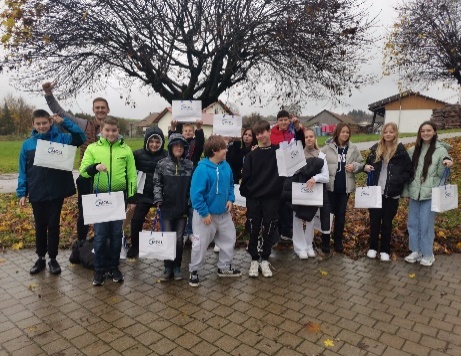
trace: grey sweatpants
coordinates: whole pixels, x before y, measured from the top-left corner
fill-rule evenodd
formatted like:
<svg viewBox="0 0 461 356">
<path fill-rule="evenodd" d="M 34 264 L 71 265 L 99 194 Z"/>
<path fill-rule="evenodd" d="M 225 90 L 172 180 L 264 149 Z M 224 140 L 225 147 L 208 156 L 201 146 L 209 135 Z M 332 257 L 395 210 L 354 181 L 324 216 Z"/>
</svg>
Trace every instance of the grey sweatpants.
<svg viewBox="0 0 461 356">
<path fill-rule="evenodd" d="M 191 272 L 199 270 L 205 260 L 207 248 L 213 239 L 216 245 L 220 248 L 218 260 L 218 269 L 228 269 L 232 262 L 234 252 L 234 248 L 236 240 L 236 231 L 231 214 L 227 212 L 219 215 L 212 215 L 212 223 L 209 225 L 205 225 L 202 218 L 195 209 L 193 213 L 192 226 L 193 234 L 192 243 L 191 262 L 189 266 L 189 271 Z"/>
</svg>

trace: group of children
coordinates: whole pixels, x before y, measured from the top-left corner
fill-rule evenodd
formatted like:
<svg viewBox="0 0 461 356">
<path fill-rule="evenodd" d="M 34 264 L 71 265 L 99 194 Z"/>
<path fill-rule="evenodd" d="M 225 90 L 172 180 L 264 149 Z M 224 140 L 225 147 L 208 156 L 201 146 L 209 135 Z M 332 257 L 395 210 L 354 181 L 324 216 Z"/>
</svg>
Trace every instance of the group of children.
<svg viewBox="0 0 461 356">
<path fill-rule="evenodd" d="M 350 127 L 342 122 L 336 126 L 331 142 L 319 150 L 314 130 L 302 128 L 297 118 L 282 109 L 277 116 L 277 123 L 272 129 L 267 121 L 258 121 L 253 128 L 243 131 L 242 142 L 227 143 L 223 137 L 213 135 L 205 141 L 200 121 L 194 134 L 194 125 L 172 123 L 167 150 L 163 133 L 158 127 L 146 130 L 144 147 L 134 152 L 124 143 L 117 120 L 107 115 L 109 111 L 106 100 L 98 97 L 93 103 L 94 121 L 84 121 L 64 112 L 50 92 L 56 83 L 46 83 L 44 87 L 48 103 L 58 114 L 51 116 L 43 109 L 33 112 L 33 133 L 22 146 L 19 162 L 18 196 L 23 207 L 28 195 L 35 217 L 37 261 L 30 271 L 33 275 L 45 269 L 45 256 L 48 251 L 50 273 L 59 274 L 61 270 L 56 260 L 59 240 L 59 220 L 63 199 L 76 193 L 71 172 L 33 165 L 37 138 L 78 146 L 84 144 L 91 135 L 92 142 L 83 148 L 79 179 L 85 183 L 79 195 L 79 217 L 83 215 L 80 195 L 92 193 L 96 185 L 99 192 L 124 191 L 128 209 L 134 211 L 131 223 L 131 246 L 127 257 L 136 257 L 139 252 L 139 235 L 146 215 L 152 206 L 162 211 L 163 230 L 176 232 L 176 257 L 174 261 L 164 261 L 164 271 L 159 280 L 182 279 L 181 270 L 184 234 L 192 240 L 189 285 L 199 286 L 199 270 L 204 261 L 207 248 L 213 240 L 218 248 L 218 277 L 239 277 L 242 272 L 232 266 L 236 233 L 231 213 L 235 199 L 233 183 L 240 183 L 240 194 L 246 198 L 247 216 L 246 227 L 249 233 L 248 251 L 251 257 L 249 277 L 258 277 L 260 271 L 265 278 L 273 276 L 269 259 L 273 245 L 282 237 L 292 238 L 295 252 L 301 260 L 316 256 L 313 246 L 314 226 L 313 219 L 319 212 L 322 234 L 322 252 L 330 253 L 331 212 L 334 216 L 333 245 L 336 252 L 342 252 L 346 209 L 349 194 L 355 190 L 355 173 L 374 171 L 374 184 L 382 187 L 382 209 L 370 209 L 370 248 L 367 254 L 368 258 L 376 258 L 379 251 L 381 261 L 389 261 L 392 221 L 397 211 L 400 196 L 410 196 L 408 227 L 411 253 L 405 260 L 410 263 L 418 262 L 428 267 L 435 261 L 432 250 L 435 213 L 430 211 L 431 189 L 442 175 L 444 168 L 452 165 L 446 145 L 437 140 L 436 126 L 429 122 L 423 123 L 419 129 L 415 147 L 408 152 L 398 140 L 397 126 L 392 123 L 384 125 L 379 142 L 372 147 L 365 166 L 359 150 L 350 141 Z M 123 220 L 94 224 L 95 271 L 92 285 L 101 286 L 108 277 L 120 283 L 125 279 L 119 268 Z M 290 177 L 279 177 L 275 152 L 281 143 L 302 140 L 307 165 Z M 310 190 L 317 184 L 322 184 L 324 200 L 321 208 L 291 204 L 291 182 L 304 183 Z M 87 230 L 77 236 L 85 240 Z M 60 126 L 70 133 L 60 133 Z M 187 228 L 188 220 L 192 226 Z"/>
</svg>

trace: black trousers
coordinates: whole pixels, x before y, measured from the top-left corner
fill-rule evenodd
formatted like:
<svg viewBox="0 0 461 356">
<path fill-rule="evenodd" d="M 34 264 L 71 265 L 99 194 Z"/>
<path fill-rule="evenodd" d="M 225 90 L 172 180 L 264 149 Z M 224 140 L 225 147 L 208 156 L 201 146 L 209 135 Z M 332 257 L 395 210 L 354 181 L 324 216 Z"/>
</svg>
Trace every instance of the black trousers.
<svg viewBox="0 0 461 356">
<path fill-rule="evenodd" d="M 76 180 L 77 191 L 78 195 L 78 208 L 77 231 L 77 236 L 79 241 L 86 240 L 88 233 L 89 229 L 89 225 L 84 224 L 83 214 L 82 199 L 82 195 L 92 194 L 93 178 L 86 178 L 79 176 Z"/>
<path fill-rule="evenodd" d="M 172 269 L 176 267 L 181 267 L 182 259 L 184 244 L 183 236 L 185 228 L 186 228 L 187 218 L 183 217 L 184 218 L 168 219 L 163 218 L 163 225 L 164 231 L 176 231 L 176 257 L 174 261 L 170 260 L 164 260 L 164 267 Z M 139 232 L 138 234 L 138 240 L 139 238 Z"/>
<path fill-rule="evenodd" d="M 345 226 L 345 216 L 347 207 L 347 203 L 349 198 L 349 194 L 345 193 L 337 193 L 328 191 L 328 195 L 331 211 L 331 213 L 335 215 L 334 224 L 334 231 L 333 235 L 335 240 L 342 240 L 343 235 Z"/>
<path fill-rule="evenodd" d="M 36 248 L 36 252 L 39 257 L 45 257 L 47 251 L 50 259 L 55 259 L 58 254 L 59 239 L 60 231 L 60 216 L 64 199 L 57 199 L 55 200 L 31 203 L 35 222 Z"/>
<path fill-rule="evenodd" d="M 264 260 L 268 259 L 271 253 L 271 248 L 276 241 L 273 241 L 273 237 L 277 236 L 274 232 L 278 225 L 278 219 L 279 199 L 246 198 L 247 215 L 247 225 L 249 229 L 250 236 L 248 248 L 248 251 L 252 258 L 252 260 L 259 260 L 260 256 Z M 261 255 L 258 251 L 261 250 Z"/>
<path fill-rule="evenodd" d="M 387 198 L 382 196 L 382 209 L 369 209 L 370 219 L 370 249 L 390 254 L 390 243 L 392 231 L 392 222 L 397 212 L 399 204 L 399 199 Z M 381 248 L 379 248 L 379 235 L 381 232 Z"/>
<path fill-rule="evenodd" d="M 148 203 L 138 202 L 136 205 L 131 222 L 131 246 L 135 248 L 139 248 L 139 233 L 142 229 L 145 219 L 149 211 L 154 205 Z"/>
</svg>

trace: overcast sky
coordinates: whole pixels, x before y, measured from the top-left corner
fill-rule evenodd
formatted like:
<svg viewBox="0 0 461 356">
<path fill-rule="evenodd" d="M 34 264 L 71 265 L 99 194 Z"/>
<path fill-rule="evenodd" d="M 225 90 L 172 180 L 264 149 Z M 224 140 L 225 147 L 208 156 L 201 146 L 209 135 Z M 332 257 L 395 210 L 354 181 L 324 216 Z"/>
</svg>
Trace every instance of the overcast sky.
<svg viewBox="0 0 461 356">
<path fill-rule="evenodd" d="M 147 89 L 137 88 L 132 88 L 133 98 L 136 103 L 136 108 L 126 106 L 124 101 L 116 90 L 110 88 L 105 92 L 98 92 L 90 94 L 82 93 L 78 95 L 76 99 L 70 99 L 61 102 L 62 106 L 75 112 L 82 112 L 91 113 L 91 106 L 92 98 L 99 96 L 107 98 L 110 104 L 111 114 L 116 116 L 137 119 L 141 119 L 153 112 L 159 112 L 169 105 L 165 100 L 156 95 L 147 96 Z M 347 106 L 338 106 L 330 101 L 320 102 L 311 101 L 307 99 L 302 111 L 303 115 L 314 115 L 324 109 L 331 110 L 338 113 L 345 113 L 353 109 L 368 110 L 368 104 L 398 93 L 397 81 L 395 77 L 387 77 L 379 79 L 378 83 L 371 86 L 363 87 L 359 90 L 353 91 L 353 96 L 342 99 L 347 103 Z M 379 14 L 376 32 L 384 35 L 397 16 L 393 8 L 400 0 L 365 0 L 366 5 L 370 7 L 371 16 Z M 7 74 L 0 74 L 0 100 L 10 93 L 16 96 L 21 95 L 25 100 L 39 108 L 47 109 L 45 101 L 41 93 L 19 92 L 9 85 Z M 248 102 L 237 100 L 225 94 L 220 97 L 226 103 L 235 103 L 242 115 L 258 112 L 264 115 L 276 114 L 278 110 L 277 105 L 268 105 L 263 108 L 259 107 L 251 107 Z M 452 89 L 445 89 L 440 86 L 434 85 L 430 90 L 421 92 L 426 95 L 454 104 L 458 101 L 459 94 L 454 85 Z M 382 72 L 381 61 L 382 63 L 381 45 L 379 45 L 370 69 L 380 76 Z M 37 90 L 41 88 L 31 88 Z"/>
</svg>

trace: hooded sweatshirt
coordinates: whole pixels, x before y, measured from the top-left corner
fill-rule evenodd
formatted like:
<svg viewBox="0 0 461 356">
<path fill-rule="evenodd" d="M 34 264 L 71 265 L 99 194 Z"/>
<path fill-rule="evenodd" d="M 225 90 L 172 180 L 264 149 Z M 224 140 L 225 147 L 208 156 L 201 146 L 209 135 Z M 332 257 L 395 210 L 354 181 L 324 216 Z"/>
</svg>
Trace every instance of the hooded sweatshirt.
<svg viewBox="0 0 461 356">
<path fill-rule="evenodd" d="M 171 134 L 168 146 L 168 156 L 158 162 L 153 178 L 154 194 L 154 204 L 161 204 L 162 218 L 167 219 L 174 219 L 183 217 L 187 217 L 190 203 L 189 194 L 190 185 L 193 168 L 193 162 L 186 158 L 188 146 L 187 141 L 179 134 Z M 182 155 L 178 160 L 173 154 L 172 147 L 177 144 L 181 144 L 185 150 Z"/>
<path fill-rule="evenodd" d="M 146 178 L 142 194 L 136 194 L 137 202 L 142 203 L 153 204 L 154 191 L 153 182 L 153 176 L 158 162 L 168 155 L 166 150 L 164 149 L 165 143 L 164 135 L 161 129 L 157 127 L 149 127 L 146 131 L 144 139 L 144 147 L 133 152 L 137 171 L 146 173 Z M 151 138 L 157 138 L 162 141 L 161 148 L 155 152 L 151 152 L 148 147 L 148 143 Z"/>
<path fill-rule="evenodd" d="M 235 202 L 233 175 L 229 164 L 225 161 L 216 164 L 209 160 L 209 158 L 203 158 L 198 164 L 193 175 L 190 192 L 192 204 L 193 208 L 198 211 L 201 217 L 206 217 L 210 214 L 214 214 L 218 215 L 226 212 L 226 205 L 228 201 Z"/>
</svg>

